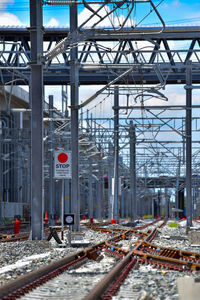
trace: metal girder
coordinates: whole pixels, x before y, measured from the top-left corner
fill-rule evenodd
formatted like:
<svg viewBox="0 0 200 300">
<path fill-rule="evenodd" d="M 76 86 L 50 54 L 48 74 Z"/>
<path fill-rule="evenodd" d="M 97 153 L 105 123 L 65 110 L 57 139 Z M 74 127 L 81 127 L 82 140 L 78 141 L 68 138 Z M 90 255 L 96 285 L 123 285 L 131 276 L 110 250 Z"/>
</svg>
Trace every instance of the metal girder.
<svg viewBox="0 0 200 300">
<path fill-rule="evenodd" d="M 115 32 L 102 30 L 82 31 L 75 38 L 77 42 L 83 40 L 82 45 L 78 47 L 78 60 L 80 73 L 79 80 L 79 84 L 105 84 L 113 80 L 133 65 L 135 70 L 128 76 L 126 76 L 126 81 L 130 84 L 139 84 L 144 83 L 154 84 L 161 83 L 178 84 L 185 83 L 185 71 L 187 61 L 192 59 L 193 77 L 193 83 L 198 83 L 200 79 L 200 56 L 199 37 L 200 27 L 187 27 L 173 28 L 168 28 L 160 35 L 150 34 L 152 29 L 146 28 L 149 34 L 148 39 L 152 40 L 155 44 L 148 42 L 144 35 L 140 34 L 140 29 L 137 30 L 138 34 L 130 36 L 132 31 L 126 30 L 117 33 Z M 9 28 L 1 27 L 0 56 L 0 65 L 3 75 L 3 83 L 7 83 L 11 81 L 14 73 L 14 78 L 17 84 L 27 84 L 27 78 L 29 78 L 30 70 L 29 65 L 30 61 L 29 30 L 24 28 Z M 65 84 L 70 82 L 70 48 L 66 51 L 47 63 L 44 69 L 44 84 L 48 85 Z M 55 43 L 59 44 L 59 40 L 67 36 L 67 29 L 50 29 L 46 28 L 44 36 L 45 49 L 44 56 L 55 47 Z M 183 50 L 176 47 L 176 40 L 187 40 L 187 42 Z M 142 40 L 145 44 L 144 48 L 138 49 L 137 42 Z M 115 42 L 115 46 L 112 50 L 110 46 L 110 41 Z M 174 41 L 174 48 L 171 48 L 170 41 Z M 124 78 L 117 83 L 124 84 Z"/>
<path fill-rule="evenodd" d="M 144 181 L 146 180 L 147 187 L 150 188 L 163 188 L 165 187 L 174 188 L 176 187 L 176 183 L 177 177 L 163 176 L 160 177 L 155 177 L 143 178 L 141 177 L 137 178 L 137 186 L 144 186 Z M 184 177 L 179 178 L 179 180 L 180 185 L 183 187 L 186 185 L 186 178 Z M 193 187 L 197 186 L 197 188 L 200 184 L 200 178 L 194 178 L 193 183 Z"/>
<path fill-rule="evenodd" d="M 143 33 L 149 33 L 148 38 L 155 40 L 163 39 L 176 41 L 179 40 L 188 40 L 199 39 L 200 26 L 196 25 L 192 26 L 186 25 L 184 26 L 166 26 L 165 30 L 159 34 L 152 33 L 159 28 L 146 26 L 144 27 L 139 27 L 135 29 L 134 34 L 131 28 L 124 29 L 123 31 L 118 31 L 117 33 L 111 30 L 109 35 L 110 36 L 106 35 L 107 31 L 102 29 L 103 30 L 97 29 L 94 38 L 98 41 L 107 40 L 114 41 L 118 40 L 122 37 L 127 40 L 136 40 L 140 41 L 145 39 Z M 23 37 L 24 39 L 29 40 L 29 28 L 23 27 L 0 26 L 1 36 L 1 40 L 13 41 L 15 36 L 19 37 Z M 66 37 L 69 33 L 69 27 L 44 27 L 44 41 L 49 41 L 53 36 L 55 41 L 56 37 L 60 40 Z"/>
</svg>

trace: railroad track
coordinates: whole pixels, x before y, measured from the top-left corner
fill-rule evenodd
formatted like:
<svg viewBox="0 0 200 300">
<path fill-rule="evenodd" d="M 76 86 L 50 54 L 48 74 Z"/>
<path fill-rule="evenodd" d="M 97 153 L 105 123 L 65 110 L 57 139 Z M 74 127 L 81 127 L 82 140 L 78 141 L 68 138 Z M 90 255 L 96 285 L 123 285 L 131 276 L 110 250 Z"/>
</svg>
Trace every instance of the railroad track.
<svg viewBox="0 0 200 300">
<path fill-rule="evenodd" d="M 0 234 L 0 243 L 11 242 L 20 241 L 27 240 L 29 237 L 30 233 L 22 233 L 18 234 Z"/>
<path fill-rule="evenodd" d="M 84 264 L 90 260 L 96 261 L 100 255 L 101 251 L 105 248 L 105 242 L 102 242 L 91 247 L 84 249 L 73 254 L 63 259 L 57 261 L 49 265 L 32 272 L 28 274 L 22 276 L 15 280 L 14 280 L 7 284 L 3 285 L 0 289 L 0 299 L 13 299 L 18 298 L 27 293 L 38 286 L 43 284 L 47 281 L 57 276 L 70 269 L 79 267 Z M 116 235 L 109 239 L 108 242 L 113 243 L 117 241 L 126 237 L 126 232 L 121 233 L 123 234 Z"/>
<path fill-rule="evenodd" d="M 96 230 L 106 232 L 111 235 L 110 239 L 93 246 L 74 253 L 67 257 L 28 274 L 24 275 L 0 288 L 0 299 L 15 299 L 21 297 L 32 290 L 45 283 L 51 279 L 67 271 L 64 277 L 65 279 L 67 273 L 72 272 L 77 274 L 74 270 L 79 268 L 81 273 L 84 273 L 81 268 L 93 261 L 93 266 L 102 259 L 102 253 L 106 256 L 111 256 L 111 266 L 109 271 L 104 265 L 100 273 L 98 273 L 96 264 L 96 270 L 91 272 L 97 275 L 103 274 L 102 278 L 95 287 L 90 285 L 91 291 L 86 295 L 82 294 L 84 300 L 105 299 L 103 300 L 111 299 L 118 291 L 120 286 L 127 277 L 131 270 L 139 264 L 148 264 L 153 265 L 153 267 L 179 271 L 200 271 L 200 254 L 157 246 L 151 243 L 158 231 L 155 229 L 148 233 L 145 233 L 136 228 L 132 229 L 122 229 L 118 228 L 114 229 L 105 228 L 105 226 L 96 226 L 91 226 Z M 118 244 L 130 238 L 131 236 L 135 236 L 137 240 L 130 250 L 125 249 Z M 163 221 L 158 227 L 163 227 L 167 221 Z M 98 269 L 100 269 L 101 262 L 98 265 Z M 50 285 L 47 284 L 47 291 Z M 107 272 L 105 275 L 105 268 Z M 29 299 L 28 297 L 23 299 Z"/>
<path fill-rule="evenodd" d="M 14 234 L 10 234 L 0 233 L 0 243 L 12 242 L 28 240 L 30 236 L 30 232 L 22 232 L 24 233 Z M 52 227 L 52 230 L 51 227 L 47 228 L 44 229 L 44 233 L 48 241 L 48 238 L 50 235 L 50 239 L 52 234 L 52 237 L 54 233 L 55 235 L 56 240 L 58 243 L 62 243 L 58 237 L 57 235 L 56 237 L 56 232 L 60 232 L 61 230 L 61 226 L 56 226 Z M 65 228 L 66 230 L 66 227 Z M 53 234 L 52 233 L 53 231 Z"/>
<path fill-rule="evenodd" d="M 13 233 L 14 224 L 10 225 L 5 225 L 0 227 L 0 242 L 17 241 L 21 240 L 25 240 L 28 239 L 29 235 L 28 231 L 29 225 L 28 223 L 21 223 L 20 227 L 23 232 L 22 231 L 19 235 L 18 233 L 17 235 Z"/>
<path fill-rule="evenodd" d="M 0 243 L 11 242 L 19 241 L 23 241 L 28 239 L 30 235 L 30 232 L 25 232 L 17 234 L 0 233 Z M 89 222 L 87 225 L 88 229 L 89 228 L 95 231 L 95 230 L 98 231 L 112 234 L 113 230 L 106 229 L 105 227 L 109 225 L 109 223 L 100 223 L 97 225 L 91 225 Z M 139 229 L 143 229 L 158 222 L 158 220 L 140 227 L 136 227 Z M 10 225 L 6 227 L 4 226 L 2 229 L 2 231 L 6 230 L 10 230 L 13 229 L 13 225 Z M 48 237 L 50 233 L 50 229 L 49 228 L 45 228 L 44 233 L 46 237 Z M 114 234 L 120 233 L 121 232 L 125 230 L 123 229 L 117 229 L 119 230 L 115 230 Z M 135 232 L 135 233 L 139 235 L 140 234 L 144 236 L 146 234 L 142 232 L 140 233 L 138 233 L 136 229 Z M 56 231 L 60 231 L 59 226 L 57 226 Z M 23 224 L 20 226 L 27 226 L 27 224 Z"/>
</svg>

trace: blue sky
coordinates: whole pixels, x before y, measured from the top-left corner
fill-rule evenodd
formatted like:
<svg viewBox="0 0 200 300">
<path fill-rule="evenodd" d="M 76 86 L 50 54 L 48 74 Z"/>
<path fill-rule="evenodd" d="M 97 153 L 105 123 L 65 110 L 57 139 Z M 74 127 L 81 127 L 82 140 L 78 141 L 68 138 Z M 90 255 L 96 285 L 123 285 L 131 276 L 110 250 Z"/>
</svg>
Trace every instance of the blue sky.
<svg viewBox="0 0 200 300">
<path fill-rule="evenodd" d="M 166 23 L 170 25 L 177 24 L 191 24 L 200 24 L 200 1 L 196 0 L 188 1 L 190 0 L 164 0 L 158 7 L 158 11 Z M 29 0 L 0 0 L 0 25 L 29 25 Z M 68 18 L 68 7 L 64 6 L 54 6 L 44 5 L 44 25 L 61 26 L 67 26 L 69 21 Z M 157 23 L 158 21 L 155 16 L 152 15 L 144 21 L 143 24 Z M 137 5 L 136 17 L 142 15 L 141 10 L 145 11 L 144 10 L 144 6 Z M 159 4 L 162 0 L 153 0 L 154 5 Z M 80 5 L 79 9 L 79 13 L 84 9 Z M 149 5 L 145 5 L 145 9 L 149 10 Z"/>
</svg>

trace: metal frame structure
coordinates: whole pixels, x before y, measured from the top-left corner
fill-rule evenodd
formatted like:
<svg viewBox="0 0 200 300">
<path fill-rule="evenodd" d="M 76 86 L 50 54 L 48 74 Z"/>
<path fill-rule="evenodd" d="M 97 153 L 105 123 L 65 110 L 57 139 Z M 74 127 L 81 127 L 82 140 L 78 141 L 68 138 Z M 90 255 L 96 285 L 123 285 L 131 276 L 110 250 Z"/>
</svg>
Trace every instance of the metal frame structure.
<svg viewBox="0 0 200 300">
<path fill-rule="evenodd" d="M 156 35 L 149 32 L 148 39 L 139 34 L 130 36 L 128 32 L 124 31 L 122 40 L 113 33 L 103 34 L 98 33 L 90 40 L 84 42 L 84 45 L 78 48 L 79 81 L 81 85 L 86 84 L 104 84 L 114 79 L 119 75 L 130 67 L 134 63 L 134 70 L 124 78 L 122 78 L 117 82 L 123 84 L 127 82 L 130 84 L 185 84 L 186 61 L 192 60 L 193 76 L 193 83 L 199 83 L 199 71 L 200 53 L 198 36 L 199 34 L 199 27 L 193 28 L 175 28 L 166 29 L 161 35 Z M 3 73 L 3 83 L 13 81 L 11 69 L 15 70 L 14 75 L 17 84 L 27 84 L 30 72 L 29 64 L 30 60 L 29 31 L 25 29 L 15 29 L 1 28 L 2 41 L 0 42 L 0 46 L 6 50 L 1 53 L 1 69 Z M 49 85 L 70 83 L 70 53 L 67 49 L 64 53 L 59 55 L 56 59 L 49 61 L 44 70 L 44 83 Z M 54 47 L 55 43 L 66 34 L 67 29 L 47 29 L 44 32 L 44 41 L 47 49 Z M 179 41 L 185 42 L 184 49 L 179 47 Z M 172 48 L 171 41 L 177 42 L 177 48 Z M 145 47 L 138 48 L 138 43 L 145 43 Z M 113 49 L 108 46 L 111 41 L 114 43 Z M 149 38 L 154 44 L 148 42 Z M 14 42 L 9 41 L 13 39 Z M 54 76 L 56 71 L 56 77 Z"/>
<path fill-rule="evenodd" d="M 119 203 L 118 178 L 120 173 L 130 182 L 131 198 L 131 217 L 133 221 L 136 217 L 137 182 L 141 182 L 143 177 L 146 189 L 149 181 L 153 181 L 155 187 L 161 168 L 161 160 L 159 156 L 162 152 L 162 166 L 166 171 L 169 160 L 173 157 L 173 171 L 168 169 L 169 180 L 165 187 L 169 187 L 174 180 L 174 171 L 180 179 L 175 181 L 177 187 L 185 182 L 181 177 L 182 170 L 180 164 L 186 162 L 186 182 L 188 217 L 188 226 L 192 225 L 192 187 L 194 182 L 192 175 L 192 158 L 198 169 L 199 159 L 198 151 L 192 145 L 199 142 L 197 138 L 192 144 L 192 108 L 199 109 L 192 104 L 192 89 L 200 87 L 193 84 L 200 82 L 199 53 L 199 27 L 166 27 L 157 9 L 151 0 L 141 1 L 99 1 L 96 10 L 92 8 L 90 1 L 80 2 L 76 1 L 70 2 L 70 29 L 43 29 L 42 18 L 42 4 L 55 5 L 61 4 L 69 5 L 68 1 L 53 1 L 30 0 L 30 28 L 2 28 L 0 46 L 0 81 L 2 85 L 7 84 L 30 84 L 31 122 L 31 160 L 32 230 L 32 239 L 43 239 L 43 205 L 44 201 L 43 182 L 43 85 L 69 84 L 71 101 L 70 127 L 72 158 L 71 204 L 71 211 L 76 214 L 76 223 L 73 230 L 79 230 L 80 196 L 79 186 L 85 183 L 78 178 L 81 172 L 87 171 L 86 165 L 81 165 L 79 158 L 80 135 L 85 134 L 87 142 L 95 143 L 95 151 L 90 152 L 90 156 L 97 155 L 99 162 L 105 155 L 109 155 L 114 131 L 114 202 L 112 207 L 108 198 L 109 215 L 118 218 L 119 214 Z M 185 84 L 186 94 L 186 105 L 181 107 L 186 109 L 186 115 L 181 119 L 182 123 L 176 126 L 170 124 L 174 117 L 163 118 L 155 110 L 164 110 L 171 107 L 162 105 L 145 107 L 144 102 L 144 97 L 152 97 L 167 100 L 166 96 L 161 92 L 167 84 Z M 79 112 L 102 93 L 114 94 L 114 127 L 109 130 L 101 129 L 101 123 L 97 129 L 97 120 L 91 118 L 91 127 L 87 128 L 81 127 L 81 134 L 79 130 Z M 137 26 L 129 26 L 134 6 L 140 3 L 149 3 L 162 25 L 157 28 Z M 135 116 L 126 119 L 126 123 L 120 116 L 120 110 L 137 110 L 137 104 L 129 102 L 130 95 L 136 103 L 140 101 L 142 114 L 146 110 L 151 116 L 146 124 L 142 115 L 141 125 Z M 106 85 L 82 103 L 79 103 L 79 85 L 93 85 Z M 164 130 L 170 129 L 182 139 L 177 141 L 158 140 L 157 135 Z M 117 25 L 110 19 L 123 5 L 127 5 L 127 14 L 122 23 Z M 94 173 L 92 179 L 93 163 L 90 159 L 88 184 L 89 192 L 89 206 L 94 204 L 93 199 Z M 82 24 L 78 26 L 77 5 L 83 5 L 91 14 Z M 156 166 L 158 176 L 154 175 L 152 169 L 144 172 L 152 175 L 147 175 L 136 178 L 137 168 L 142 169 L 146 165 Z M 100 162 L 98 179 L 95 183 L 98 188 L 98 205 L 102 191 L 102 166 Z M 119 96 L 124 93 L 127 97 L 127 106 L 119 104 Z M 101 28 L 97 26 L 107 18 L 112 26 Z M 155 133 L 152 139 L 147 139 L 145 135 L 149 128 Z M 184 49 L 177 46 L 181 40 L 185 42 Z M 88 30 L 85 25 L 94 20 L 93 24 Z M 110 158 L 105 169 L 110 167 L 112 160 Z M 150 125 L 150 119 L 159 123 Z M 103 8 L 107 12 L 103 15 L 100 13 Z M 50 130 L 51 142 L 53 137 L 51 126 Z M 101 209 L 96 213 L 101 218 Z M 119 169 L 121 155 L 123 160 Z M 106 8 L 111 4 L 114 9 Z M 151 146 L 147 150 L 146 142 Z M 198 187 L 198 177 L 195 181 Z M 109 183 L 109 198 L 110 196 L 110 181 Z M 50 212 L 54 213 L 51 205 Z M 128 168 L 130 175 L 126 175 Z M 175 44 L 173 48 L 171 41 Z M 90 122 L 88 116 L 86 121 Z"/>
</svg>

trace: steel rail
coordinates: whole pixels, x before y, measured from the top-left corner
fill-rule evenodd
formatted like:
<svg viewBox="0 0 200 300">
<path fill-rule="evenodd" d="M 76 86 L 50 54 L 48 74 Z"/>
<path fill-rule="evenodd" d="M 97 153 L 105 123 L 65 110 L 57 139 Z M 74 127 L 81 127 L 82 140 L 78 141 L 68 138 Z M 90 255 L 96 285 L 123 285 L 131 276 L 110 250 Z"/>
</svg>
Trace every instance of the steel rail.
<svg viewBox="0 0 200 300">
<path fill-rule="evenodd" d="M 161 255 L 148 253 L 138 250 L 133 250 L 133 252 L 136 256 L 141 257 L 145 260 L 141 260 L 141 263 L 151 263 L 152 261 L 155 262 L 159 263 L 159 265 L 165 267 L 169 266 L 173 267 L 173 265 L 183 267 L 179 269 L 181 270 L 180 271 L 188 270 L 189 271 L 194 271 L 192 270 L 199 271 L 200 269 L 200 263 L 193 263 L 190 261 L 180 259 L 176 258 L 170 257 L 170 255 L 174 254 L 174 249 L 167 249 L 168 251 L 168 256 Z M 190 254 L 193 255 L 193 253 Z"/>
<path fill-rule="evenodd" d="M 30 235 L 30 232 L 23 232 L 25 233 L 13 234 L 0 234 L 0 243 L 11 242 L 19 241 L 28 240 Z M 49 230 L 47 227 L 44 231 L 45 235 L 48 235 L 49 234 Z M 58 232 L 58 229 L 57 230 Z"/>
<path fill-rule="evenodd" d="M 101 299 L 105 300 L 112 299 L 111 295 L 112 296 L 115 295 L 119 288 L 122 282 L 123 282 L 137 262 L 137 260 L 134 256 L 134 254 L 138 252 L 140 253 L 141 252 L 137 250 L 141 247 L 141 242 L 138 241 L 135 245 L 133 250 L 130 251 L 104 278 L 105 279 L 101 280 L 87 296 L 82 299 L 85 300 L 96 300 Z M 126 253 L 126 251 L 108 243 L 107 242 L 105 246 L 112 247 L 119 253 Z M 166 221 L 164 221 L 164 222 L 158 227 L 166 225 Z M 149 225 L 153 223 L 154 224 L 158 222 L 160 220 L 156 220 L 156 221 L 149 224 Z"/>
<path fill-rule="evenodd" d="M 0 299 L 6 300 L 10 299 L 14 299 L 28 292 L 38 286 L 55 277 L 59 275 L 65 271 L 70 267 L 77 264 L 84 263 L 84 259 L 89 259 L 96 260 L 98 256 L 98 252 L 105 246 L 105 240 L 95 245 L 74 253 L 66 257 L 52 263 L 37 270 L 31 272 L 27 274 L 23 275 L 16 279 L 0 287 Z M 124 237 L 124 232 L 121 234 L 119 234 L 106 241 L 108 242 L 113 242 L 119 239 Z"/>
<path fill-rule="evenodd" d="M 119 260 L 120 260 L 104 278 L 84 299 L 91 300 L 99 299 L 99 297 L 103 295 L 108 288 L 110 288 L 104 299 L 109 299 L 110 295 L 114 295 L 117 291 L 122 283 L 138 260 L 133 256 L 137 255 L 139 258 L 139 262 L 142 263 L 148 258 L 155 262 L 155 264 L 163 263 L 163 259 L 166 264 L 173 263 L 180 265 L 178 259 L 175 259 L 164 256 L 158 258 L 158 255 L 144 253 L 141 249 L 145 247 L 149 248 L 151 244 L 147 243 L 147 237 L 144 241 L 138 240 L 131 251 L 127 253 L 127 251 L 116 246 L 116 244 L 119 240 L 127 238 L 131 233 L 135 233 L 135 230 L 127 229 L 126 228 L 122 229 L 120 233 L 117 227 L 116 230 L 116 235 L 107 240 L 72 254 L 66 257 L 41 268 L 30 273 L 22 276 L 17 279 L 10 282 L 1 287 L 0 288 L 0 298 L 4 300 L 17 298 L 54 277 L 59 275 L 72 266 L 79 266 L 85 263 L 88 259 L 97 260 L 100 250 L 107 248 L 115 248 L 112 252 L 108 249 L 105 253 L 116 254 Z M 192 269 L 199 269 L 200 265 L 192 264 Z M 157 220 L 144 226 L 146 227 L 156 223 L 161 220 Z M 182 265 L 186 266 L 191 265 L 191 262 L 185 261 Z M 165 220 L 159 227 L 165 226 L 167 220 Z M 156 236 L 151 232 L 149 237 Z M 99 230 L 103 230 L 102 229 L 99 225 Z M 115 230 L 113 227 L 113 233 Z"/>
<path fill-rule="evenodd" d="M 137 241 L 135 244 L 134 249 L 126 255 L 124 259 L 117 264 L 106 276 L 103 280 L 96 285 L 96 287 L 82 300 L 94 300 L 101 299 L 105 300 L 112 299 L 112 296 L 116 295 L 121 283 L 124 281 L 128 274 L 135 264 L 134 257 L 131 261 L 131 256 L 136 256 L 138 257 L 137 261 L 141 264 L 150 264 L 154 266 L 159 267 L 171 269 L 178 271 L 200 271 L 200 254 L 163 247 L 161 247 L 148 243 L 145 241 Z M 157 233 L 157 228 L 149 234 L 149 240 L 151 240 L 155 237 Z M 122 250 L 114 245 L 114 248 L 118 254 L 122 253 L 123 248 Z M 167 219 L 159 226 L 161 228 L 166 225 Z M 107 242 L 107 246 L 110 246 Z M 129 265 L 129 268 L 126 266 Z M 123 253 L 127 253 L 125 251 Z"/>
<path fill-rule="evenodd" d="M 135 258 L 133 258 L 123 271 L 116 281 L 114 283 L 112 286 L 106 293 L 103 297 L 103 300 L 111 300 L 112 298 L 112 296 L 116 295 L 121 285 L 128 275 L 131 270 L 133 269 L 137 262 L 137 259 Z"/>
<path fill-rule="evenodd" d="M 44 276 L 46 276 L 57 269 L 58 269 L 70 263 L 78 258 L 83 257 L 85 257 L 85 251 L 82 250 L 74 254 L 69 255 L 69 256 L 58 261 L 52 263 L 37 270 L 33 271 L 30 273 L 23 275 L 16 279 L 0 287 L 0 299 L 7 299 L 3 297 L 10 296 L 12 295 L 9 295 L 16 292 L 16 296 L 21 293 L 25 293 L 30 288 L 31 290 L 34 286 L 29 285 L 35 281 L 35 285 L 40 283 L 36 281 Z M 24 290 L 23 292 L 23 288 L 24 286 Z"/>
<path fill-rule="evenodd" d="M 127 265 L 132 261 L 133 257 L 133 252 L 130 252 L 105 276 L 103 280 L 99 282 L 96 286 L 87 296 L 82 299 L 85 300 L 98 300 L 104 293 L 107 288 L 112 284 L 114 280 L 116 280 Z M 134 262 L 136 262 L 135 259 Z"/>
</svg>

